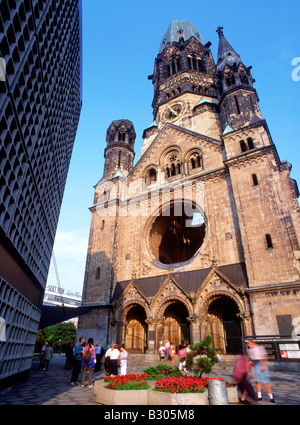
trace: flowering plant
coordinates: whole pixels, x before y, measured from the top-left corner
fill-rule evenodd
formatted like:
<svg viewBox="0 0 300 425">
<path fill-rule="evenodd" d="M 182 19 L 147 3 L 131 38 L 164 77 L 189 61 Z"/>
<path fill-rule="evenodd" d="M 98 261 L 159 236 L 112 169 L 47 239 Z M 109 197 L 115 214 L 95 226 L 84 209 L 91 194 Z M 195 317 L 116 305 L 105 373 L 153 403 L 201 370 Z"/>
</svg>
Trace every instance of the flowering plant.
<svg viewBox="0 0 300 425">
<path fill-rule="evenodd" d="M 149 384 L 144 380 L 147 379 L 147 375 L 143 374 L 139 375 L 132 374 L 130 375 L 125 375 L 109 377 L 104 378 L 104 381 L 109 383 L 106 386 L 107 389 L 120 390 L 141 390 L 148 389 L 150 388 Z"/>
<path fill-rule="evenodd" d="M 203 393 L 207 389 L 209 380 L 217 379 L 223 381 L 225 380 L 222 378 L 198 378 L 185 375 L 179 378 L 174 377 L 166 379 L 161 379 L 157 380 L 154 389 L 156 391 L 172 393 Z M 231 387 L 230 383 L 226 381 L 226 387 Z"/>
<path fill-rule="evenodd" d="M 146 373 L 141 373 L 143 374 L 129 374 L 117 376 L 109 376 L 104 378 L 104 382 L 110 382 L 115 380 L 116 379 L 121 380 L 119 381 L 125 382 L 134 381 L 134 382 L 146 380 L 148 377 Z"/>
<path fill-rule="evenodd" d="M 174 377 L 166 379 L 160 379 L 156 381 L 154 389 L 156 391 L 172 393 L 203 393 L 206 389 L 202 378 L 190 377 L 186 375 L 179 378 Z"/>
</svg>

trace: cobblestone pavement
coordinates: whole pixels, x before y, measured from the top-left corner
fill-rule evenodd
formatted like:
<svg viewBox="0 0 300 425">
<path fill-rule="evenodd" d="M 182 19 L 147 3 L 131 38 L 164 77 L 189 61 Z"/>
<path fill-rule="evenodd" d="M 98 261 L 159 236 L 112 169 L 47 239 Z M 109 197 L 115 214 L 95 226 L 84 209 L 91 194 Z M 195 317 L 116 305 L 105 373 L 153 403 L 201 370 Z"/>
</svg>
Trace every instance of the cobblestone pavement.
<svg viewBox="0 0 300 425">
<path fill-rule="evenodd" d="M 72 370 L 64 370 L 65 358 L 57 356 L 50 363 L 48 371 L 38 371 L 39 362 L 35 360 L 32 364 L 32 368 L 28 379 L 18 383 L 12 387 L 0 392 L 0 406 L 11 405 L 96 405 L 93 388 L 85 387 L 81 389 L 81 385 L 71 386 L 70 381 Z M 271 376 L 271 383 L 276 405 L 300 405 L 300 373 L 270 372 Z M 232 368 L 228 366 L 222 366 L 222 362 L 220 365 L 214 367 L 213 371 L 208 377 L 222 377 L 231 382 Z M 128 373 L 142 373 L 141 367 L 129 360 L 128 365 Z M 104 372 L 94 373 L 94 380 L 104 379 Z M 259 403 L 262 404 L 275 405 L 267 402 L 267 395 L 263 389 L 263 397 L 265 401 Z"/>
</svg>

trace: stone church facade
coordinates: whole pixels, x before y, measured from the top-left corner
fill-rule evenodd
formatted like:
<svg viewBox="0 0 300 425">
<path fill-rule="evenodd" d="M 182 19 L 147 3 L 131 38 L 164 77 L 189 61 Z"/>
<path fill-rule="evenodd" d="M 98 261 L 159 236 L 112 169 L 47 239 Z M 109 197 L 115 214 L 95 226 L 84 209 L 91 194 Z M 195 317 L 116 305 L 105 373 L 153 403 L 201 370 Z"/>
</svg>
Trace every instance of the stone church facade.
<svg viewBox="0 0 300 425">
<path fill-rule="evenodd" d="M 153 124 L 144 131 L 142 149 L 138 162 L 134 165 L 134 145 L 136 136 L 133 124 L 127 120 L 113 120 L 107 132 L 104 174 L 95 189 L 82 304 L 93 307 L 92 312 L 79 318 L 79 333 L 102 343 L 125 342 L 127 349 L 139 352 L 157 352 L 160 342 L 169 339 L 177 345 L 197 342 L 208 333 L 212 335 L 215 348 L 224 353 L 238 353 L 242 335 L 275 335 L 291 333 L 296 320 L 300 317 L 299 246 L 300 227 L 297 183 L 290 177 L 291 165 L 280 160 L 266 122 L 262 117 L 251 71 L 225 38 L 222 27 L 218 27 L 219 45 L 216 64 L 210 50 L 211 43 L 205 43 L 198 31 L 187 21 L 173 21 L 163 38 L 150 80 L 154 84 Z"/>
</svg>

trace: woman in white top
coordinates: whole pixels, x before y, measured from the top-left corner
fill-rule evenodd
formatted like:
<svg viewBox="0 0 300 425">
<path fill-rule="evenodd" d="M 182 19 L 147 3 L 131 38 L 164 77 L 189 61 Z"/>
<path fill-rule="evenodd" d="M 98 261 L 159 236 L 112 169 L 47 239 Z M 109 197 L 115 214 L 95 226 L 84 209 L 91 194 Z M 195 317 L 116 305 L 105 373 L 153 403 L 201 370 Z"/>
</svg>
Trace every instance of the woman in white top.
<svg viewBox="0 0 300 425">
<path fill-rule="evenodd" d="M 112 375 L 117 376 L 118 374 L 118 369 L 119 351 L 119 347 L 116 343 L 111 351 L 110 358 L 109 371 L 109 375 Z"/>
</svg>

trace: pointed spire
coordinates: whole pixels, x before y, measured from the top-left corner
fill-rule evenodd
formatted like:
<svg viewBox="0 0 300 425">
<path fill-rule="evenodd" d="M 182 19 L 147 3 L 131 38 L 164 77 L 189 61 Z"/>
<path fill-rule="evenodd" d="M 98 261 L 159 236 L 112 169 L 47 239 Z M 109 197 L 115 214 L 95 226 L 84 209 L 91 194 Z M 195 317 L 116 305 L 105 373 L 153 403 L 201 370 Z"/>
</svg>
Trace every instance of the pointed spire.
<svg viewBox="0 0 300 425">
<path fill-rule="evenodd" d="M 218 57 L 217 64 L 217 69 L 218 73 L 223 71 L 225 66 L 227 65 L 231 67 L 235 64 L 238 66 L 242 61 L 240 57 L 230 44 L 226 39 L 223 32 L 223 27 L 219 26 L 216 31 L 218 33 L 219 37 Z"/>
</svg>

